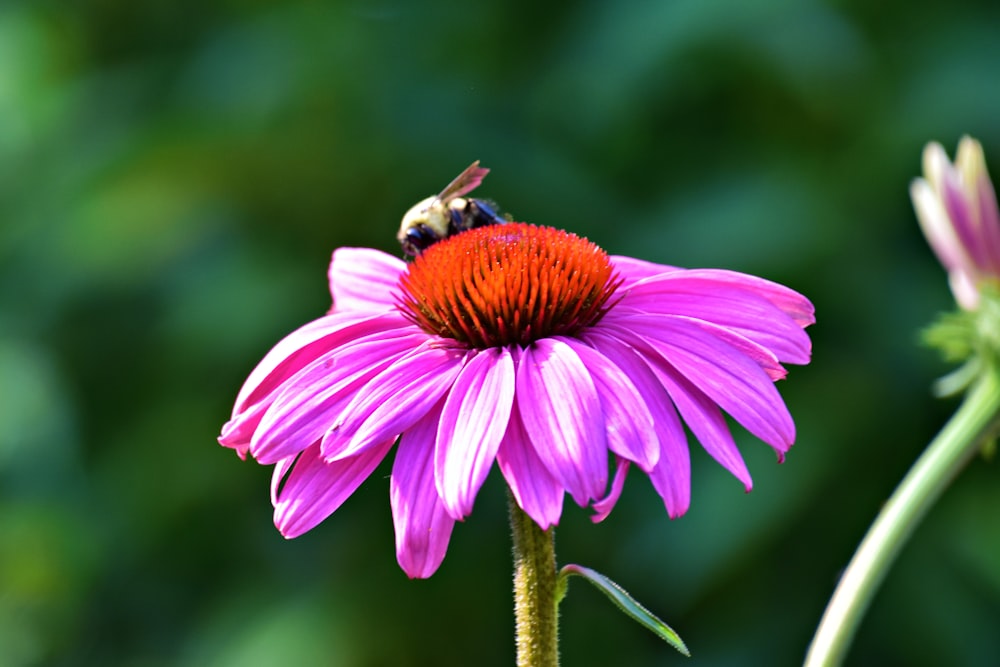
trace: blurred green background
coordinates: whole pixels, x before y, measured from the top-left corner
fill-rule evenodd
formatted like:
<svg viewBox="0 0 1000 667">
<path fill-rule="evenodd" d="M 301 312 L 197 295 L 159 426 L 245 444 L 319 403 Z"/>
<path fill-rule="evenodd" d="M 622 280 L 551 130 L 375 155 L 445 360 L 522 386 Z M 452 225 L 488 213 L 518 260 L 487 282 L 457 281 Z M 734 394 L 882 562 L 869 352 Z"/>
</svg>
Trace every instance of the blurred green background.
<svg viewBox="0 0 1000 667">
<path fill-rule="evenodd" d="M 402 213 L 478 158 L 493 170 L 479 192 L 519 219 L 571 229 L 615 252 L 677 265 L 723 267 L 756 273 L 801 290 L 816 302 L 815 360 L 780 385 L 798 425 L 798 442 L 780 467 L 767 446 L 739 435 L 756 487 L 751 494 L 695 446 L 692 510 L 671 522 L 643 476 L 633 475 L 615 512 L 599 526 L 568 500 L 557 538 L 560 560 L 592 566 L 617 580 L 682 633 L 695 656 L 688 661 L 610 607 L 598 593 L 576 579 L 562 608 L 562 649 L 565 665 L 790 665 L 800 663 L 833 586 L 872 517 L 956 403 L 931 399 L 929 385 L 948 368 L 916 343 L 919 329 L 952 304 L 943 273 L 919 233 L 907 194 L 925 141 L 940 140 L 951 153 L 963 132 L 977 136 L 1000 176 L 1000 7 L 995 3 L 723 1 L 574 2 L 545 8 L 535 2 L 128 2 L 7 2 L 0 14 L 0 665 L 344 665 L 511 665 L 513 657 L 509 540 L 501 478 L 495 473 L 481 492 L 472 518 L 457 526 L 443 567 L 428 581 L 409 581 L 395 564 L 385 465 L 333 516 L 304 537 L 286 542 L 270 524 L 269 469 L 242 461 L 214 441 L 245 375 L 279 337 L 329 308 L 325 269 L 335 246 L 364 244 L 399 253 L 393 238 Z M 1000 657 L 1000 474 L 996 464 L 976 459 L 923 524 L 873 603 L 850 657 L 850 664 L 993 665 Z"/>
</svg>

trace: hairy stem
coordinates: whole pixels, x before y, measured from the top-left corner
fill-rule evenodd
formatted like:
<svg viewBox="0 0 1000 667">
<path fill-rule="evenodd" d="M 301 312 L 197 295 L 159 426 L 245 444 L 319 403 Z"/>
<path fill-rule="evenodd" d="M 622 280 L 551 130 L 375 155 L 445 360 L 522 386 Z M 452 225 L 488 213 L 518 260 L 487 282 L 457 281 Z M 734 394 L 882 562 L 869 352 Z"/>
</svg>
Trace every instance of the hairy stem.
<svg viewBox="0 0 1000 667">
<path fill-rule="evenodd" d="M 513 497 L 508 493 L 513 543 L 517 662 L 518 667 L 557 667 L 558 661 L 557 575 L 554 548 L 554 528 L 544 532 L 517 504 Z"/>
</svg>

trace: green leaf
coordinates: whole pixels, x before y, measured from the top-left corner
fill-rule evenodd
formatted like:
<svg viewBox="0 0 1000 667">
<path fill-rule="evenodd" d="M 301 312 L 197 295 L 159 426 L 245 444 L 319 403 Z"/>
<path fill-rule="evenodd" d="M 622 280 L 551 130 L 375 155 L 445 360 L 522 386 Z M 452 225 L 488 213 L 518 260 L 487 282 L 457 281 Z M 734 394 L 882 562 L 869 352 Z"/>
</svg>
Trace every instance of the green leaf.
<svg viewBox="0 0 1000 667">
<path fill-rule="evenodd" d="M 691 656 L 684 642 L 674 630 L 638 602 L 626 591 L 616 583 L 598 572 L 579 565 L 571 564 L 565 566 L 560 570 L 558 587 L 564 596 L 569 576 L 576 575 L 583 577 L 603 593 L 624 613 L 645 627 L 668 643 L 685 656 Z"/>
</svg>

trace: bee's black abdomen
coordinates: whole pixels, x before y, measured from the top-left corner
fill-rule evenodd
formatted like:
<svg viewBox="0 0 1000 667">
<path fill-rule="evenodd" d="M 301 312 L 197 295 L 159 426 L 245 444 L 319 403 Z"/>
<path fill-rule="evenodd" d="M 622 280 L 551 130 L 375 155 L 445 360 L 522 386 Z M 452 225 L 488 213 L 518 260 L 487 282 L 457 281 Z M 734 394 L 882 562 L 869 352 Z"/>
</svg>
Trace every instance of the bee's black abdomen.
<svg viewBox="0 0 1000 667">
<path fill-rule="evenodd" d="M 469 200 L 469 208 L 473 209 L 472 218 L 475 222 L 471 227 L 479 227 L 497 224 L 502 224 L 506 221 L 496 213 L 492 206 L 483 200 L 475 199 Z"/>
<path fill-rule="evenodd" d="M 451 233 L 497 224 L 502 224 L 507 221 L 499 216 L 490 204 L 483 200 L 475 199 L 468 199 L 462 209 L 450 208 L 451 218 Z"/>
</svg>

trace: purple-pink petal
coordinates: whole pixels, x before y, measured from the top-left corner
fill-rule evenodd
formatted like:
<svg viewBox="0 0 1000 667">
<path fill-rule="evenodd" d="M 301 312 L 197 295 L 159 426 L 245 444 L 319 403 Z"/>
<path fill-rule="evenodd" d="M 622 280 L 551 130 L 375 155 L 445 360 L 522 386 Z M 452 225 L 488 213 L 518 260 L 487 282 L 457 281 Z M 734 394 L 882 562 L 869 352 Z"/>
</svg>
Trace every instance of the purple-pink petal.
<svg viewBox="0 0 1000 667">
<path fill-rule="evenodd" d="M 272 506 L 278 506 L 280 491 L 284 480 L 288 472 L 299 458 L 299 454 L 295 454 L 277 462 L 272 472 L 270 491 Z"/>
<path fill-rule="evenodd" d="M 984 272 L 994 276 L 1000 275 L 1000 212 L 997 201 L 996 194 L 984 165 L 983 169 L 978 174 L 974 188 L 976 201 L 972 205 L 978 208 L 979 216 L 979 225 L 982 244 L 989 251 L 989 260 Z"/>
<path fill-rule="evenodd" d="M 783 285 L 755 276 L 735 271 L 718 269 L 689 269 L 684 272 L 691 277 L 707 276 L 714 280 L 722 282 L 727 282 L 733 285 L 753 292 L 766 299 L 788 315 L 801 326 L 804 327 L 815 323 L 815 313 L 813 304 L 801 294 Z"/>
<path fill-rule="evenodd" d="M 620 325 L 610 326 L 625 340 L 640 347 L 647 346 L 703 392 L 749 431 L 779 451 L 786 451 L 795 440 L 794 423 L 770 377 L 762 368 L 764 351 L 753 358 L 747 352 L 762 349 L 737 334 L 705 322 L 675 316 L 644 316 L 629 318 L 627 329 Z"/>
<path fill-rule="evenodd" d="M 518 505 L 544 530 L 558 523 L 561 515 L 564 489 L 550 473 L 536 452 L 523 424 L 515 400 L 508 424 L 507 430 L 497 453 L 497 463 Z"/>
<path fill-rule="evenodd" d="M 638 281 L 651 277 L 674 271 L 686 271 L 678 267 L 660 264 L 627 256 L 613 255 L 609 257 L 617 273 L 624 280 L 620 289 L 626 289 Z"/>
<path fill-rule="evenodd" d="M 984 167 L 981 171 L 966 173 L 956 166 L 948 165 L 944 170 L 941 183 L 942 189 L 941 195 L 949 218 L 963 248 L 979 272 L 995 275 L 1000 267 L 1000 231 L 995 194 Z M 969 182 L 973 177 L 976 182 Z"/>
<path fill-rule="evenodd" d="M 351 312 L 327 315 L 301 327 L 282 339 L 270 350 L 249 375 L 237 397 L 234 414 L 244 409 L 267 394 L 321 354 L 347 342 L 366 335 L 392 328 L 407 326 L 409 322 L 399 313 L 370 313 Z"/>
<path fill-rule="evenodd" d="M 566 344 L 577 354 L 593 380 L 599 396 L 603 414 L 608 448 L 618 455 L 634 462 L 644 471 L 649 471 L 659 458 L 659 447 L 654 419 L 641 395 L 626 373 L 598 351 L 582 342 L 571 338 L 556 337 Z"/>
<path fill-rule="evenodd" d="M 611 488 L 606 496 L 594 502 L 592 506 L 595 513 L 591 516 L 591 520 L 596 523 L 603 521 L 610 513 L 619 499 L 623 489 L 626 476 L 630 465 L 630 461 L 616 456 L 616 471 L 612 481 Z"/>
<path fill-rule="evenodd" d="M 603 330 L 623 332 L 625 337 L 636 336 L 640 339 L 648 339 L 670 345 L 675 342 L 674 327 L 687 325 L 695 330 L 695 338 L 726 345 L 732 348 L 760 367 L 772 382 L 786 378 L 787 371 L 770 349 L 732 329 L 720 326 L 705 320 L 685 316 L 651 313 L 622 307 L 607 315 L 602 322 Z"/>
<path fill-rule="evenodd" d="M 438 339 L 430 339 L 377 375 L 359 389 L 351 402 L 343 411 L 341 419 L 324 438 L 322 454 L 331 460 L 354 455 L 360 450 L 388 438 L 395 438 L 426 414 L 449 389 L 463 366 L 468 353 L 458 347 L 442 346 Z"/>
<path fill-rule="evenodd" d="M 261 420 L 252 438 L 250 452 L 260 463 L 267 464 L 298 452 L 319 439 L 330 429 L 359 388 L 426 339 L 426 335 L 412 326 L 412 332 L 404 335 L 404 330 L 392 330 L 368 336 L 355 343 L 338 348 L 322 356 L 284 383 L 283 388 Z"/>
<path fill-rule="evenodd" d="M 646 357 L 650 367 L 657 376 L 690 429 L 703 448 L 719 463 L 744 484 L 746 491 L 750 491 L 752 487 L 752 480 L 723 415 L 715 402 L 701 391 L 683 375 L 654 357 Z M 651 476 L 655 480 L 656 468 Z"/>
<path fill-rule="evenodd" d="M 353 311 L 382 311 L 394 308 L 397 284 L 400 277 L 406 270 L 406 265 L 403 260 L 378 250 L 367 248 L 350 248 L 344 247 L 334 251 L 328 274 L 334 312 Z"/>
<path fill-rule="evenodd" d="M 966 185 L 962 182 L 960 174 L 957 170 L 950 166 L 943 171 L 941 184 L 942 188 L 941 196 L 949 218 L 962 245 L 977 269 L 982 270 L 989 266 L 984 245 L 980 241 L 980 233 L 976 212 L 973 208 L 975 202 L 971 202 L 966 194 Z"/>
<path fill-rule="evenodd" d="M 446 399 L 436 437 L 434 467 L 438 494 L 452 518 L 460 520 L 471 513 L 476 494 L 488 475 L 507 427 L 515 392 L 515 377 L 514 366 L 510 352 L 505 347 L 480 351 L 473 355 L 459 373 Z"/>
<path fill-rule="evenodd" d="M 219 440 L 224 446 L 237 448 L 248 445 L 254 430 L 275 396 L 283 390 L 283 383 L 316 359 L 329 351 L 363 336 L 397 328 L 412 327 L 410 323 L 398 313 L 345 313 L 325 316 L 306 325 L 289 334 L 271 349 L 252 371 L 243 385 L 236 400 L 232 418 L 224 427 Z"/>
<path fill-rule="evenodd" d="M 685 458 L 686 469 L 669 465 L 662 459 L 648 474 L 651 482 L 658 495 L 662 498 L 669 517 L 673 519 L 680 517 L 688 510 L 690 503 L 690 460 Z"/>
<path fill-rule="evenodd" d="M 595 330 L 585 334 L 584 339 L 612 361 L 627 374 L 636 387 L 653 417 L 660 448 L 659 459 L 653 469 L 658 475 L 659 482 L 654 478 L 654 486 L 663 500 L 669 515 L 673 518 L 682 515 L 690 504 L 690 456 L 686 433 L 671 399 L 659 378 L 639 354 L 632 348 L 604 332 Z"/>
<path fill-rule="evenodd" d="M 441 402 L 438 406 L 427 413 L 403 434 L 399 441 L 390 481 L 390 498 L 395 531 L 397 562 L 410 578 L 427 578 L 437 570 L 445 555 L 454 524 L 437 493 L 434 479 L 433 444 L 441 414 Z"/>
<path fill-rule="evenodd" d="M 334 462 L 325 462 L 321 456 L 318 443 L 309 447 L 298 456 L 277 496 L 274 513 L 274 522 L 279 531 L 287 538 L 294 538 L 313 528 L 336 510 L 346 500 L 380 463 L 393 444 L 391 439 L 365 450 L 357 455 Z M 280 485 L 280 477 L 289 467 L 285 463 L 275 467 L 273 489 Z"/>
<path fill-rule="evenodd" d="M 581 506 L 603 495 L 607 482 L 607 446 L 600 400 L 593 380 L 577 354 L 561 340 L 541 339 L 523 350 L 518 363 L 516 383 L 516 400 L 523 423 L 537 453 L 549 471 Z"/>
<path fill-rule="evenodd" d="M 1000 219 L 995 192 L 990 182 L 981 145 L 967 135 L 960 140 L 954 164 L 950 162 L 942 146 L 934 142 L 927 145 L 923 153 L 924 178 L 916 179 L 911 185 L 911 195 L 920 225 L 931 246 L 948 272 L 949 283 L 959 305 L 966 310 L 976 310 L 980 302 L 980 286 L 984 281 L 995 280 L 1000 274 Z"/>
<path fill-rule="evenodd" d="M 809 363 L 812 342 L 798 321 L 751 288 L 739 286 L 726 279 L 713 277 L 708 271 L 678 271 L 644 280 L 628 289 L 614 312 L 620 314 L 627 308 L 653 313 L 680 315 L 704 320 L 731 329 L 768 349 L 781 361 L 799 364 Z"/>
</svg>

